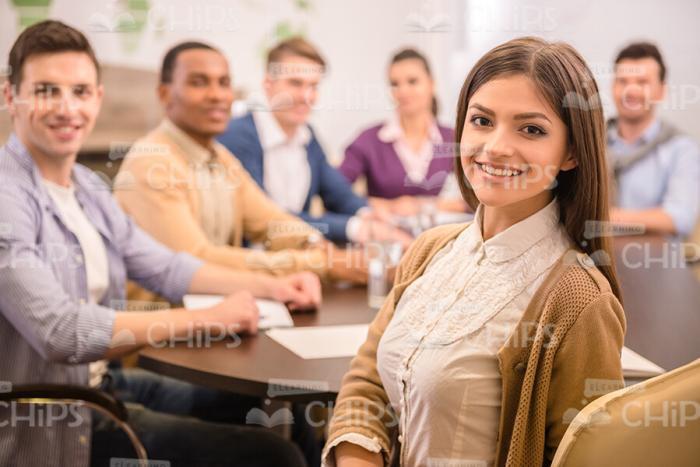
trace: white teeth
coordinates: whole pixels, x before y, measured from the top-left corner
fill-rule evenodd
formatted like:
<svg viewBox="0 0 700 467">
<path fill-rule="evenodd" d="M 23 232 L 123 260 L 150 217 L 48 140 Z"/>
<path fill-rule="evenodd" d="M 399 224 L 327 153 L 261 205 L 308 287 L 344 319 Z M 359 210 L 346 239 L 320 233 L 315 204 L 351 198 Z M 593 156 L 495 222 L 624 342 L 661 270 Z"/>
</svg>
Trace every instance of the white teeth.
<svg viewBox="0 0 700 467">
<path fill-rule="evenodd" d="M 61 126 L 63 127 L 59 127 L 55 128 L 55 130 L 61 133 L 66 134 L 70 133 L 75 130 L 77 129 L 72 126 Z"/>
<path fill-rule="evenodd" d="M 519 176 L 522 172 L 522 171 L 511 169 L 502 169 L 483 164 L 477 163 L 478 166 L 485 172 L 491 175 L 506 177 Z"/>
</svg>

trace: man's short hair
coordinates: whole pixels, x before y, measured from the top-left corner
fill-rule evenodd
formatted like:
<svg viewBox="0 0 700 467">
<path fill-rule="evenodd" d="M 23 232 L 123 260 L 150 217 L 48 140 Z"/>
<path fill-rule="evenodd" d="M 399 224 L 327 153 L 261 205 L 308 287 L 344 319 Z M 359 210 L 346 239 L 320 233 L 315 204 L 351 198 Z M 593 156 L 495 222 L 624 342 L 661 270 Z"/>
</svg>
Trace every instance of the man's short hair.
<svg viewBox="0 0 700 467">
<path fill-rule="evenodd" d="M 163 59 L 160 74 L 160 83 L 165 84 L 170 83 L 172 80 L 177 58 L 182 52 L 189 50 L 212 50 L 210 51 L 221 52 L 214 47 L 205 43 L 194 41 L 187 41 L 176 45 L 167 51 Z"/>
<path fill-rule="evenodd" d="M 9 80 L 11 85 L 18 87 L 22 79 L 22 68 L 25 62 L 33 55 L 50 54 L 71 51 L 85 53 L 92 61 L 97 71 L 98 81 L 100 77 L 100 67 L 93 49 L 85 36 L 78 30 L 59 21 L 47 20 L 35 24 L 27 28 L 18 36 L 9 53 Z"/>
<path fill-rule="evenodd" d="M 280 42 L 271 49 L 267 54 L 266 67 L 269 73 L 272 67 L 281 62 L 286 58 L 292 56 L 305 58 L 319 65 L 322 72 L 326 70 L 326 62 L 316 48 L 309 42 L 300 36 L 296 36 Z"/>
<path fill-rule="evenodd" d="M 666 68 L 661 54 L 657 46 L 648 42 L 636 42 L 628 45 L 619 52 L 615 60 L 615 65 L 616 65 L 623 60 L 630 59 L 635 60 L 645 58 L 653 58 L 659 65 L 659 73 L 660 81 L 664 83 L 666 76 Z"/>
</svg>

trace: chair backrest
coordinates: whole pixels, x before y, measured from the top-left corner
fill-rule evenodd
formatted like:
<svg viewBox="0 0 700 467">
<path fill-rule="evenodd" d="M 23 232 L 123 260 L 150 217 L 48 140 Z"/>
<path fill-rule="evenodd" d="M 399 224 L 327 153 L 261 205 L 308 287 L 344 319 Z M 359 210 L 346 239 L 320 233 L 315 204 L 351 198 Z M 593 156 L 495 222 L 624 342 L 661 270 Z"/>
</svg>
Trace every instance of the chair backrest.
<svg viewBox="0 0 700 467">
<path fill-rule="evenodd" d="M 661 466 L 700 466 L 700 358 L 689 364 L 644 382 L 609 393 L 593 401 L 577 414 L 564 435 L 553 460 L 552 467 L 561 467 L 614 465 L 618 467 Z"/>
<path fill-rule="evenodd" d="M 96 411 L 111 419 L 127 436 L 133 447 L 137 457 L 139 467 L 147 467 L 149 464 L 146 450 L 133 429 L 128 423 L 128 412 L 123 403 L 111 395 L 97 389 L 83 386 L 54 384 L 40 384 L 18 385 L 14 386 L 10 384 L 8 390 L 4 387 L 0 388 L 0 402 L 8 402 L 33 405 L 70 404 L 82 403 L 88 408 Z"/>
</svg>

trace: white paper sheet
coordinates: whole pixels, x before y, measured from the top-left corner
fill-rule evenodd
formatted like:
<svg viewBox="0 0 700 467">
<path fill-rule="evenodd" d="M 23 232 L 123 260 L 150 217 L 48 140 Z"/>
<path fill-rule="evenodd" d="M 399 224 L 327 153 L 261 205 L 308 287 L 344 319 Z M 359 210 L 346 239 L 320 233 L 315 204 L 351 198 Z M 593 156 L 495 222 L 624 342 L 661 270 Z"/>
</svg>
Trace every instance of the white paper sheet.
<svg viewBox="0 0 700 467">
<path fill-rule="evenodd" d="M 255 299 L 260 312 L 258 327 L 261 330 L 284 327 L 293 327 L 294 323 L 286 306 L 279 302 L 263 299 Z M 188 294 L 183 297 L 183 301 L 185 308 L 193 310 L 214 306 L 223 300 L 223 296 L 217 295 L 204 295 Z"/>
<path fill-rule="evenodd" d="M 623 347 L 621 355 L 621 360 L 624 377 L 630 378 L 639 377 L 653 377 L 665 373 L 664 369 L 652 362 L 626 347 Z"/>
<path fill-rule="evenodd" d="M 300 357 L 306 359 L 340 358 L 354 356 L 366 338 L 368 329 L 368 324 L 331 326 L 304 327 L 291 329 L 277 329 L 281 328 L 293 328 L 294 324 L 289 312 L 284 304 L 270 300 L 256 299 L 260 312 L 259 330 L 268 330 L 267 335 Z M 626 347 L 622 347 L 621 362 L 624 376 L 628 378 L 645 377 L 651 377 L 663 374 L 666 370 Z M 183 299 L 184 304 L 187 309 L 198 309 L 212 306 L 220 302 L 224 298 L 219 295 L 198 295 L 188 294 Z"/>
<path fill-rule="evenodd" d="M 328 358 L 351 357 L 355 355 L 362 344 L 366 339 L 369 325 L 365 324 L 359 325 L 324 326 L 310 327 L 299 327 L 292 329 L 275 329 L 268 331 L 267 335 L 303 359 L 319 359 Z"/>
</svg>

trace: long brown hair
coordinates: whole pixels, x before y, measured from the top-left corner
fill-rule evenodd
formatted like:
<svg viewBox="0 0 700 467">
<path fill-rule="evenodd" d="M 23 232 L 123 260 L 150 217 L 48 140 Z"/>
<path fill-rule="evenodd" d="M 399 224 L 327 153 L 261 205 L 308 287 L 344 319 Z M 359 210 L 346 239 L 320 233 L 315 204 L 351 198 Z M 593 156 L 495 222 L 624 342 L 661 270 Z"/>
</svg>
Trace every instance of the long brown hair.
<svg viewBox="0 0 700 467">
<path fill-rule="evenodd" d="M 426 57 L 421 53 L 415 49 L 411 48 L 404 48 L 393 55 L 389 64 L 390 67 L 395 64 L 402 61 L 411 59 L 420 61 L 424 68 L 429 78 L 433 77 L 430 65 Z M 431 102 L 431 112 L 434 117 L 437 117 L 439 110 L 438 102 L 436 96 L 433 94 Z"/>
<path fill-rule="evenodd" d="M 475 65 L 467 76 L 460 93 L 455 130 L 457 147 L 460 147 L 469 101 L 480 87 L 493 79 L 515 75 L 523 75 L 531 79 L 540 93 L 557 113 L 567 128 L 567 144 L 577 162 L 577 167 L 571 170 L 558 172 L 552 193 L 559 199 L 560 219 L 570 237 L 590 256 L 609 282 L 613 293 L 622 301 L 618 279 L 616 274 L 611 240 L 605 230 L 596 232 L 592 235 L 584 235 L 587 221 L 594 221 L 591 228 L 597 229 L 609 220 L 608 176 L 605 153 L 605 135 L 603 111 L 596 82 L 590 70 L 578 52 L 568 44 L 559 42 L 553 43 L 534 37 L 523 37 L 506 42 L 487 52 Z M 466 202 L 475 210 L 479 202 L 473 190 L 466 179 L 459 154 L 455 159 L 455 172 L 461 192 Z"/>
</svg>

